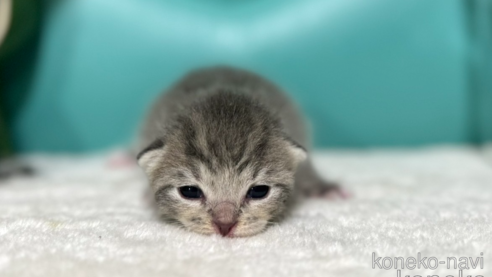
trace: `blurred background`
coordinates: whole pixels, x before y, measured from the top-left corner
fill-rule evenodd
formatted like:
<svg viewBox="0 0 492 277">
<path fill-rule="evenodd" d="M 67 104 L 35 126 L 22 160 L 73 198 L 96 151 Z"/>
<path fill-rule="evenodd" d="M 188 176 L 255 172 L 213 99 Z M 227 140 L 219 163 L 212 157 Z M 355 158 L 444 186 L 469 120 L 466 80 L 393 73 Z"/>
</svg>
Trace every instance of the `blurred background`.
<svg viewBox="0 0 492 277">
<path fill-rule="evenodd" d="M 492 140 L 492 0 L 421 0 L 405 1 L 383 0 L 208 0 L 0 0 L 0 147 L 2 155 L 30 152 L 75 152 L 92 151 L 127 145 L 131 142 L 150 103 L 155 97 L 190 69 L 209 65 L 226 64 L 253 70 L 276 82 L 294 97 L 312 122 L 316 147 L 405 147 L 435 144 L 481 144 Z"/>
</svg>

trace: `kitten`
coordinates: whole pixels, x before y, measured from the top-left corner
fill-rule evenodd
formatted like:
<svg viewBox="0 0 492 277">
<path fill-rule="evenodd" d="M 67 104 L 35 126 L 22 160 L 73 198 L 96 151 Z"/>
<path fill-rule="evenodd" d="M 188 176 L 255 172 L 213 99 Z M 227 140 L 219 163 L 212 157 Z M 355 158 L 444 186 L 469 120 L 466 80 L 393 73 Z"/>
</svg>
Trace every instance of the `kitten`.
<svg viewBox="0 0 492 277">
<path fill-rule="evenodd" d="M 324 196 L 340 191 L 338 187 L 321 179 L 315 171 L 306 151 L 308 136 L 301 114 L 291 100 L 275 85 L 259 76 L 247 71 L 226 67 L 212 67 L 191 72 L 157 100 L 143 126 L 140 143 L 141 151 L 137 158 L 148 178 L 155 196 L 158 212 L 168 221 L 176 223 L 188 230 L 203 234 L 218 234 L 231 237 L 241 237 L 254 235 L 263 231 L 271 224 L 279 221 L 286 213 L 296 194 Z"/>
</svg>

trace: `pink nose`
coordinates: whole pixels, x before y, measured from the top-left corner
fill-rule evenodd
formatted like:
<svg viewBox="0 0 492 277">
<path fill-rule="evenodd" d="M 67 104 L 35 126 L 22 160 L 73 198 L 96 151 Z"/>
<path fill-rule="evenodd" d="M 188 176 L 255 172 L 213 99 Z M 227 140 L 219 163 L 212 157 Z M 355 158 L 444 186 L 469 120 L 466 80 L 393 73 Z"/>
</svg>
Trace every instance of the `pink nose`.
<svg viewBox="0 0 492 277">
<path fill-rule="evenodd" d="M 215 225 L 217 230 L 221 235 L 225 237 L 229 235 L 237 223 L 237 221 L 235 222 L 219 222 L 215 221 L 214 224 Z"/>
<path fill-rule="evenodd" d="M 213 213 L 212 211 L 213 221 L 214 227 L 217 233 L 219 233 L 223 236 L 230 236 L 233 230 L 237 223 L 238 213 L 236 206 L 230 202 L 225 201 L 219 203 L 213 207 Z"/>
</svg>

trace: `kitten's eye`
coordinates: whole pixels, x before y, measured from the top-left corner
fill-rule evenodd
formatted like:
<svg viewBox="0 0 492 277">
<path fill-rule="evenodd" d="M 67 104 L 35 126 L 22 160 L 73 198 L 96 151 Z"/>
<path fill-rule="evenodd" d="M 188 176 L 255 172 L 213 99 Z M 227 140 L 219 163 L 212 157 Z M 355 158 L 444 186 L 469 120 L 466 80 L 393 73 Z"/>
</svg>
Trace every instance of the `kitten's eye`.
<svg viewBox="0 0 492 277">
<path fill-rule="evenodd" d="M 184 198 L 191 199 L 198 199 L 203 197 L 203 193 L 198 187 L 194 186 L 182 186 L 184 187 L 180 187 L 179 190 L 181 194 Z"/>
<path fill-rule="evenodd" d="M 250 188 L 247 194 L 247 197 L 253 199 L 261 199 L 265 197 L 268 194 L 270 187 L 265 185 L 260 185 Z"/>
</svg>

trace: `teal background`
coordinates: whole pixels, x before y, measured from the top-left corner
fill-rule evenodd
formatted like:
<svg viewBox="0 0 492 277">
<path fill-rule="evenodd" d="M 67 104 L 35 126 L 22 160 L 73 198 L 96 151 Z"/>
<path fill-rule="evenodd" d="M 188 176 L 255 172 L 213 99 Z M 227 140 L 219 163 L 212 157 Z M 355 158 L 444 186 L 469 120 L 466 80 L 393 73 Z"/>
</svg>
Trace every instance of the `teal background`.
<svg viewBox="0 0 492 277">
<path fill-rule="evenodd" d="M 149 104 L 161 91 L 190 69 L 201 66 L 227 64 L 250 69 L 266 76 L 287 90 L 299 103 L 313 124 L 315 146 L 323 147 L 411 146 L 444 143 L 479 143 L 492 139 L 491 28 L 492 1 L 424 0 L 403 1 L 385 0 L 327 0 L 183 1 L 147 0 L 67 0 L 51 2 L 42 22 L 39 41 L 35 49 L 37 56 L 29 79 L 11 79 L 6 91 L 7 102 L 19 106 L 19 111 L 10 117 L 12 140 L 17 151 L 87 151 L 128 144 L 135 134 Z M 17 103 L 22 94 L 22 104 Z"/>
</svg>

